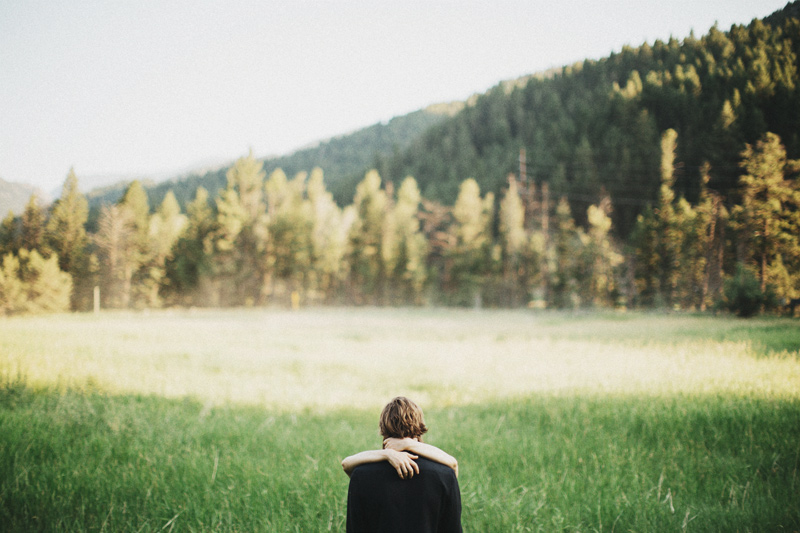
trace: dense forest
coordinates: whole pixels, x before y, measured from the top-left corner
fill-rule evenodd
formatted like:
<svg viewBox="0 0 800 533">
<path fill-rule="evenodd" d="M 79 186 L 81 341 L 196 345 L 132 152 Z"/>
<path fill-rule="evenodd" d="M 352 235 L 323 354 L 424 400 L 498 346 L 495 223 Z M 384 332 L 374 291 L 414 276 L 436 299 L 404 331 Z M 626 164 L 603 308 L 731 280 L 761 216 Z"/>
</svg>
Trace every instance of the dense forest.
<svg viewBox="0 0 800 533">
<path fill-rule="evenodd" d="M 248 154 L 227 169 L 147 188 L 135 181 L 90 208 L 73 171 L 67 176 L 60 199 L 45 209 L 33 195 L 20 218 L 10 213 L 0 224 L 0 314 L 69 309 L 152 307 L 175 305 L 361 304 L 526 306 L 545 307 L 654 307 L 666 309 L 728 308 L 740 314 L 789 310 L 800 296 L 800 75 L 800 2 L 770 16 L 723 32 L 714 26 L 705 36 L 627 47 L 609 57 L 502 84 L 447 112 L 416 114 L 282 158 L 261 161 Z"/>
<path fill-rule="evenodd" d="M 434 126 L 405 151 L 382 160 L 377 169 L 395 184 L 408 175 L 416 176 L 424 197 L 446 203 L 454 202 L 461 179 L 475 177 L 483 189 L 499 195 L 509 173 L 517 173 L 522 149 L 528 178 L 537 183 L 547 182 L 554 197 L 566 196 L 577 213 L 607 193 L 615 205 L 613 217 L 618 235 L 628 236 L 641 209 L 657 200 L 659 189 L 659 139 L 664 130 L 675 129 L 680 139 L 677 151 L 676 193 L 692 202 L 698 201 L 706 163 L 710 166 L 708 187 L 725 196 L 728 205 L 738 202 L 739 160 L 745 143 L 754 144 L 768 131 L 780 136 L 790 158 L 800 156 L 800 100 L 798 66 L 800 47 L 800 3 L 796 2 L 768 18 L 722 32 L 715 26 L 704 37 L 632 46 L 599 61 L 588 60 L 544 77 L 533 77 L 522 83 L 502 84 L 483 95 L 454 118 Z"/>
</svg>

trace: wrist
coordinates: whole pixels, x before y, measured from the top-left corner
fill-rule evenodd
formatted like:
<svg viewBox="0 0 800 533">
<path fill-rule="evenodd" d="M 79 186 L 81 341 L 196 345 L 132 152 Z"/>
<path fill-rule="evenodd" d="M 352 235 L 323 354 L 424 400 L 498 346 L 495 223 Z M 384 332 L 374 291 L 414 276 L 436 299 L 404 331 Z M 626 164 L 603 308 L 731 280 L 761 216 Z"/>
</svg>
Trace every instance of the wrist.
<svg viewBox="0 0 800 533">
<path fill-rule="evenodd" d="M 415 439 L 407 438 L 403 440 L 404 448 L 405 450 L 414 452 L 420 450 L 420 445 L 419 447 L 420 442 Z"/>
</svg>

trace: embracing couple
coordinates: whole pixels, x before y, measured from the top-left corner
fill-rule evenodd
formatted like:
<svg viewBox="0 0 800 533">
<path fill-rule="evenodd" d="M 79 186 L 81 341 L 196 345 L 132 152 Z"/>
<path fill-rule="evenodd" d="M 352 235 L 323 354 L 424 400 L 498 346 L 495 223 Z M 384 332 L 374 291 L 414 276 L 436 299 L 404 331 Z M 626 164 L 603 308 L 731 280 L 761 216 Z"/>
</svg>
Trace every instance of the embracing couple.
<svg viewBox="0 0 800 533">
<path fill-rule="evenodd" d="M 341 463 L 350 478 L 347 511 L 347 532 L 357 533 L 392 532 L 461 532 L 461 498 L 457 479 L 458 467 L 456 459 L 438 448 L 422 442 L 422 436 L 427 430 L 422 411 L 416 403 L 404 397 L 397 397 L 387 404 L 381 413 L 379 427 L 384 440 L 382 449 L 365 451 L 346 458 Z"/>
</svg>

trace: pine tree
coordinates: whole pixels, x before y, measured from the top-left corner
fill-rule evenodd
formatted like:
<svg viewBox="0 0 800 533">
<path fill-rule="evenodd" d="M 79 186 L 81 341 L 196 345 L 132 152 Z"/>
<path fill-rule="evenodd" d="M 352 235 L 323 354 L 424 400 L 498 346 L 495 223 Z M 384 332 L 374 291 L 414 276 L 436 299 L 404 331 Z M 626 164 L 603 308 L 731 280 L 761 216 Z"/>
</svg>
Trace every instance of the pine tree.
<svg viewBox="0 0 800 533">
<path fill-rule="evenodd" d="M 266 263 L 264 256 L 268 235 L 267 231 L 266 208 L 263 197 L 264 178 L 263 163 L 254 159 L 251 153 L 236 162 L 226 174 L 227 186 L 217 200 L 217 228 L 213 238 L 214 248 L 212 263 L 213 276 L 216 287 L 216 303 L 224 305 L 252 305 L 263 301 L 263 291 L 265 283 Z"/>
<path fill-rule="evenodd" d="M 26 303 L 26 297 L 24 284 L 20 277 L 20 260 L 16 253 L 7 252 L 0 259 L 0 316 L 6 316 L 22 312 Z"/>
<path fill-rule="evenodd" d="M 525 210 L 518 190 L 517 181 L 513 175 L 509 175 L 507 189 L 499 207 L 499 233 L 502 256 L 503 285 L 507 294 L 506 305 L 517 306 L 521 300 L 526 300 L 527 277 L 526 273 L 528 236 L 525 230 Z"/>
<path fill-rule="evenodd" d="M 17 220 L 12 211 L 9 212 L 0 224 L 0 257 L 2 257 L 9 253 L 16 254 L 21 246 L 19 231 Z"/>
<path fill-rule="evenodd" d="M 139 180 L 134 180 L 127 187 L 119 203 L 119 205 L 127 209 L 130 213 L 131 220 L 135 228 L 137 242 L 140 249 L 138 253 L 147 254 L 149 234 L 150 212 L 148 197 L 146 192 L 142 184 Z"/>
<path fill-rule="evenodd" d="M 183 230 L 174 247 L 174 252 L 165 259 L 165 282 L 161 288 L 167 303 L 181 303 L 189 305 L 207 305 L 211 297 L 204 289 L 206 283 L 210 283 L 210 257 L 213 247 L 211 236 L 215 230 L 216 221 L 208 200 L 209 196 L 206 188 L 198 187 L 193 200 L 187 207 L 187 220 Z"/>
<path fill-rule="evenodd" d="M 748 254 L 757 268 L 761 291 L 766 292 L 772 267 L 778 267 L 778 256 L 782 265 L 787 261 L 796 263 L 800 256 L 800 220 L 797 213 L 800 208 L 800 180 L 790 175 L 800 170 L 800 162 L 787 160 L 785 150 L 778 136 L 772 133 L 768 133 L 753 146 L 748 144 L 743 152 L 741 165 L 746 173 L 740 179 L 742 194 L 742 203 L 733 210 L 742 240 L 749 248 Z"/>
<path fill-rule="evenodd" d="M 161 305 L 160 289 L 165 285 L 166 263 L 171 257 L 174 247 L 186 223 L 186 217 L 181 214 L 179 205 L 171 189 L 165 196 L 157 211 L 150 218 L 150 241 L 149 248 L 151 253 L 147 265 L 147 275 L 144 281 L 147 292 L 147 306 L 152 307 L 157 307 Z"/>
<path fill-rule="evenodd" d="M 684 235 L 675 211 L 675 177 L 674 173 L 677 144 L 677 134 L 675 130 L 669 129 L 662 134 L 661 145 L 661 184 L 659 194 L 659 200 L 656 212 L 658 223 L 658 243 L 657 247 L 659 284 L 658 294 L 662 299 L 663 304 L 670 308 L 676 303 L 677 289 L 679 282 L 681 253 Z"/>
<path fill-rule="evenodd" d="M 349 269 L 350 297 L 357 302 L 363 302 L 367 299 L 371 299 L 373 303 L 381 303 L 383 296 L 382 285 L 385 275 L 383 255 L 384 234 L 386 223 L 386 216 L 389 200 L 385 191 L 381 189 L 381 179 L 377 171 L 373 170 L 367 173 L 362 181 L 357 187 L 353 202 L 355 213 L 355 219 L 348 232 L 348 250 L 347 257 Z"/>
<path fill-rule="evenodd" d="M 313 224 L 311 236 L 312 261 L 310 287 L 313 291 L 318 291 L 323 299 L 330 301 L 333 297 L 341 282 L 344 275 L 343 263 L 347 242 L 347 237 L 350 227 L 345 222 L 342 211 L 334 202 L 332 194 L 325 190 L 323 170 L 316 167 L 311 173 L 307 186 L 307 195 L 312 207 L 312 216 Z"/>
<path fill-rule="evenodd" d="M 137 233 L 131 210 L 127 209 L 121 204 L 103 207 L 98 221 L 98 229 L 93 238 L 98 254 L 101 296 L 103 307 L 120 308 L 126 308 L 130 306 L 131 300 L 131 288 L 135 271 L 140 267 L 139 253 L 137 249 Z"/>
<path fill-rule="evenodd" d="M 633 248 L 634 278 L 636 301 L 641 307 L 653 307 L 658 300 L 660 271 L 658 250 L 659 240 L 659 223 L 655 212 L 649 204 L 638 217 L 632 233 L 631 240 Z"/>
<path fill-rule="evenodd" d="M 312 252 L 313 211 L 311 202 L 305 198 L 306 184 L 306 173 L 300 173 L 290 181 L 286 180 L 285 174 L 281 171 L 275 171 L 264 186 L 267 193 L 269 239 L 266 252 L 267 272 L 271 281 L 267 291 L 274 297 L 283 297 L 289 294 L 295 294 L 295 299 L 304 293 L 311 268 Z"/>
<path fill-rule="evenodd" d="M 85 228 L 89 212 L 87 199 L 78 189 L 78 178 L 71 168 L 63 185 L 60 198 L 54 203 L 46 229 L 45 236 L 47 247 L 58 255 L 60 269 L 70 274 L 74 282 L 73 293 L 71 297 L 72 309 L 87 308 L 93 284 L 89 270 L 89 261 L 88 248 L 89 240 Z"/>
<path fill-rule="evenodd" d="M 21 221 L 21 247 L 30 251 L 37 250 L 46 255 L 49 255 L 44 246 L 44 240 L 46 217 L 44 210 L 40 207 L 38 195 L 32 194 L 24 210 Z"/>
<path fill-rule="evenodd" d="M 265 210 L 264 197 L 264 181 L 266 174 L 263 168 L 263 162 L 254 158 L 251 150 L 247 156 L 238 159 L 226 175 L 229 188 L 231 184 L 237 191 L 240 204 L 247 215 L 247 220 L 254 224 L 262 218 Z M 283 173 L 279 170 L 275 172 Z"/>
<path fill-rule="evenodd" d="M 136 180 L 130 183 L 118 204 L 119 208 L 127 214 L 118 216 L 125 219 L 125 225 L 130 225 L 131 235 L 125 239 L 125 245 L 131 248 L 121 255 L 126 258 L 123 288 L 126 292 L 121 299 L 124 307 L 143 307 L 149 305 L 149 300 L 152 293 L 152 281 L 149 266 L 153 256 L 150 239 L 150 212 L 149 203 L 146 192 L 140 181 Z"/>
<path fill-rule="evenodd" d="M 691 224 L 694 216 L 688 203 L 681 203 L 682 207 L 676 211 L 675 193 L 674 189 L 675 179 L 674 175 L 677 133 L 671 129 L 664 132 L 661 141 L 661 183 L 657 206 L 654 210 L 649 206 L 639 215 L 632 237 L 635 261 L 635 282 L 640 303 L 646 306 L 666 306 L 670 308 L 680 304 L 679 285 L 681 281 L 681 266 L 685 264 L 684 252 L 687 224 Z"/>
<path fill-rule="evenodd" d="M 557 307 L 564 308 L 573 307 L 580 303 L 578 291 L 578 259 L 581 255 L 582 242 L 582 232 L 576 227 L 569 204 L 565 197 L 561 197 L 556 209 L 554 234 L 551 241 L 553 248 L 555 267 L 551 272 L 552 280 L 551 285 L 551 295 L 552 303 Z"/>
<path fill-rule="evenodd" d="M 676 268 L 677 283 L 673 293 L 673 305 L 686 309 L 697 309 L 703 306 L 703 289 L 707 266 L 706 250 L 710 243 L 708 239 L 708 219 L 706 206 L 693 206 L 682 196 L 676 203 L 674 208 L 677 230 L 681 235 L 681 247 Z"/>
<path fill-rule="evenodd" d="M 623 259 L 611 237 L 612 220 L 610 216 L 612 208 L 610 198 L 606 195 L 598 205 L 592 205 L 587 209 L 588 230 L 583 251 L 583 260 L 585 272 L 581 278 L 584 288 L 581 292 L 589 303 L 596 307 L 611 306 L 615 304 L 615 297 L 618 290 L 615 270 L 622 263 Z"/>
<path fill-rule="evenodd" d="M 448 276 L 449 291 L 455 295 L 455 303 L 462 305 L 470 305 L 481 306 L 483 297 L 482 290 L 494 268 L 491 229 L 491 223 L 493 215 L 494 196 L 491 192 L 481 199 L 479 184 L 473 179 L 467 179 L 461 184 L 456 202 L 453 208 L 453 226 L 451 230 L 453 245 L 448 254 L 450 266 Z"/>
<path fill-rule="evenodd" d="M 722 276 L 724 244 L 724 231 L 727 215 L 721 196 L 707 187 L 711 178 L 709 165 L 705 164 L 702 170 L 701 191 L 698 204 L 693 207 L 684 202 L 679 203 L 679 209 L 683 214 L 685 238 L 684 247 L 680 270 L 681 285 L 683 289 L 682 302 L 685 307 L 694 308 L 705 311 L 710 303 L 718 299 L 722 284 Z"/>
<path fill-rule="evenodd" d="M 387 225 L 391 234 L 384 239 L 384 263 L 390 282 L 400 302 L 408 304 L 419 303 L 426 278 L 426 255 L 427 247 L 425 239 L 420 228 L 419 211 L 421 196 L 415 179 L 409 176 L 404 179 L 398 191 L 396 204 L 389 214 L 390 221 Z"/>
</svg>

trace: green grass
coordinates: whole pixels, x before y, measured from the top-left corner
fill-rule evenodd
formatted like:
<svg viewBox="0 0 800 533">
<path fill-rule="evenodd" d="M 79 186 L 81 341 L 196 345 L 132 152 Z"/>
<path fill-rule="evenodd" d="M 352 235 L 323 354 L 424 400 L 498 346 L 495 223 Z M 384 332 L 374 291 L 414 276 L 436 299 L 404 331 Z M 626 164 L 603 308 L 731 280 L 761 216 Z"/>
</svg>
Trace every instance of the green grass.
<svg viewBox="0 0 800 533">
<path fill-rule="evenodd" d="M 342 457 L 378 445 L 377 416 L 383 402 L 400 392 L 421 399 L 431 431 L 427 440 L 459 458 L 465 531 L 800 531 L 800 358 L 796 349 L 798 322 L 763 319 L 754 322 L 694 316 L 537 314 L 533 313 L 367 309 L 292 313 L 262 311 L 89 315 L 15 319 L 0 321 L 0 523 L 4 531 L 344 531 L 347 480 L 340 467 Z"/>
</svg>

